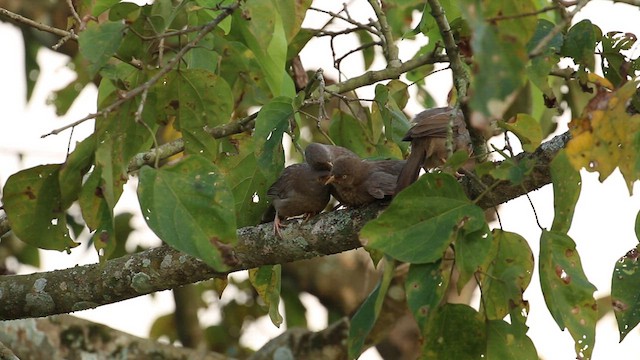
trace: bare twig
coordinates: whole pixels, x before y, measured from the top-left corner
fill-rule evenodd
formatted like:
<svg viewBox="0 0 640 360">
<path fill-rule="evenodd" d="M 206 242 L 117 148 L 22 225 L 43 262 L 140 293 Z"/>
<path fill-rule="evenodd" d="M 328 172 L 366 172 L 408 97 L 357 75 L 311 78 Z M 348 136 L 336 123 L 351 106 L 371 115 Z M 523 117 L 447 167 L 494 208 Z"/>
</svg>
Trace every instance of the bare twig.
<svg viewBox="0 0 640 360">
<path fill-rule="evenodd" d="M 381 6 L 378 0 L 369 0 L 370 5 L 374 11 L 378 19 L 380 33 L 383 44 L 384 53 L 388 63 L 388 67 L 395 68 L 401 66 L 401 62 L 399 58 L 399 52 L 394 40 L 390 27 L 387 21 L 386 15 L 383 11 Z"/>
<path fill-rule="evenodd" d="M 471 116 L 467 104 L 467 90 L 470 82 L 469 77 L 460 55 L 459 49 L 456 43 L 448 21 L 443 8 L 438 0 L 428 0 L 432 15 L 436 21 L 443 39 L 447 55 L 449 59 L 452 72 L 453 81 L 457 94 L 458 107 L 463 113 L 463 117 L 471 137 L 474 152 L 478 155 L 484 154 L 485 145 L 486 141 L 482 136 L 470 123 Z M 452 118 L 448 128 L 452 129 Z M 448 130 L 448 139 L 452 134 L 452 130 L 450 134 Z"/>
<path fill-rule="evenodd" d="M 176 66 L 188 51 L 197 46 L 199 42 L 223 20 L 239 7 L 239 3 L 236 2 L 223 9 L 222 13 L 204 27 L 193 40 L 188 43 L 152 77 L 148 81 L 133 89 L 127 92 L 119 99 L 103 109 L 95 113 L 90 114 L 79 120 L 57 129 L 52 130 L 50 133 L 40 136 L 43 138 L 48 136 L 57 134 L 65 130 L 78 125 L 87 120 L 96 118 L 107 114 L 116 109 L 121 105 L 148 90 Z"/>
<path fill-rule="evenodd" d="M 2 8 L 0 8 L 0 15 L 11 20 L 21 23 L 33 28 L 56 35 L 63 37 L 69 37 L 77 41 L 78 36 L 68 31 L 57 28 L 37 22 Z"/>
<path fill-rule="evenodd" d="M 338 93 L 344 93 L 366 85 L 370 85 L 382 80 L 394 79 L 404 73 L 424 65 L 448 61 L 448 57 L 443 55 L 430 53 L 419 56 L 401 64 L 399 67 L 393 68 L 388 68 L 376 71 L 369 71 L 361 75 L 339 83 L 328 86 L 326 91 L 332 91 Z"/>
<path fill-rule="evenodd" d="M 76 22 L 78 26 L 79 29 L 82 29 L 84 26 L 84 24 L 82 20 L 76 10 L 72 1 L 73 0 L 66 0 L 68 6 L 70 10 L 71 14 L 73 18 Z"/>
<path fill-rule="evenodd" d="M 536 11 L 521 13 L 510 15 L 495 16 L 495 17 L 485 19 L 488 22 L 495 22 L 499 21 L 516 19 L 524 17 L 539 15 L 539 14 L 558 9 L 560 5 L 551 5 Z"/>
<path fill-rule="evenodd" d="M 376 28 L 370 24 L 363 24 L 354 20 L 349 16 L 345 17 L 337 13 L 326 10 L 313 7 L 310 7 L 309 10 L 311 10 L 327 14 L 334 18 L 342 20 L 357 27 L 356 30 L 363 29 L 376 35 L 380 36 L 380 34 Z"/>
</svg>

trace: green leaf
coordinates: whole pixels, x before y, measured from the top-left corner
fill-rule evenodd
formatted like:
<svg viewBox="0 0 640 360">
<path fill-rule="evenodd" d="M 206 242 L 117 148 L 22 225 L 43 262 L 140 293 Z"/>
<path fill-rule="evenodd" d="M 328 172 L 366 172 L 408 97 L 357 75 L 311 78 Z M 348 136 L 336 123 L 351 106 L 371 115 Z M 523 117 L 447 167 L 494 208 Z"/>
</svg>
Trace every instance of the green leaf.
<svg viewBox="0 0 640 360">
<path fill-rule="evenodd" d="M 80 244 L 72 242 L 67 226 L 65 209 L 60 189 L 59 178 L 60 164 L 43 165 L 21 171 L 10 176 L 3 189 L 3 205 L 15 235 L 23 241 L 38 248 L 54 250 L 68 250 Z"/>
<path fill-rule="evenodd" d="M 640 241 L 640 211 L 639 211 L 636 217 L 635 226 L 635 233 L 638 240 Z"/>
<path fill-rule="evenodd" d="M 486 339 L 485 326 L 474 309 L 467 305 L 459 304 L 446 304 L 434 313 L 422 335 L 424 340 L 421 359 L 453 360 L 466 359 L 478 359 L 482 358 L 486 347 Z"/>
<path fill-rule="evenodd" d="M 593 294 L 596 289 L 587 279 L 582 268 L 581 261 L 574 242 L 568 235 L 553 231 L 544 230 L 541 236 L 539 273 L 542 290 L 547 306 L 554 319 L 561 329 L 567 328 L 574 339 L 576 355 L 581 358 L 590 358 L 595 340 L 595 329 L 597 314 L 597 306 Z"/>
<path fill-rule="evenodd" d="M 600 30 L 587 19 L 585 19 L 573 25 L 569 30 L 565 38 L 561 51 L 561 55 L 573 58 L 575 63 L 578 65 L 584 66 L 593 71 L 595 64 L 594 50 L 598 40 L 596 34 Z"/>
<path fill-rule="evenodd" d="M 182 132 L 185 143 L 185 149 L 188 154 L 199 154 L 215 159 L 218 154 L 217 141 L 209 134 L 202 130 L 204 126 L 213 127 L 229 122 L 233 108 L 233 102 L 231 89 L 225 80 L 211 72 L 203 69 L 192 69 L 183 71 L 171 73 L 162 87 L 158 92 L 158 104 L 164 107 L 160 110 L 168 116 L 176 115 L 175 128 Z"/>
<path fill-rule="evenodd" d="M 138 187 L 138 195 L 143 215 L 150 228 L 166 243 L 179 250 L 203 260 L 216 271 L 227 271 L 237 261 L 233 253 L 233 247 L 237 241 L 234 209 L 228 205 L 233 203 L 233 196 L 224 179 L 215 166 L 203 157 L 191 155 L 174 165 L 159 169 L 155 169 L 145 166 L 140 170 L 140 183 Z"/>
<path fill-rule="evenodd" d="M 481 229 L 470 233 L 462 233 L 455 243 L 455 262 L 459 272 L 459 276 L 457 284 L 457 289 L 460 293 L 463 288 L 475 273 L 481 274 L 485 273 L 497 250 L 497 243 L 493 238 L 492 234 L 486 222 Z"/>
<path fill-rule="evenodd" d="M 65 162 L 60 168 L 59 177 L 60 188 L 62 204 L 64 208 L 70 207 L 73 202 L 78 199 L 82 185 L 84 175 L 88 172 L 93 162 L 95 149 L 96 147 L 95 136 L 93 134 L 77 144 L 73 152 L 67 158 Z"/>
<path fill-rule="evenodd" d="M 294 281 L 289 282 L 285 281 L 282 285 L 282 289 L 280 295 L 282 299 L 284 306 L 286 324 L 286 328 L 290 329 L 294 327 L 298 327 L 307 328 L 308 326 L 306 318 L 306 314 L 307 310 L 300 298 L 301 292 L 297 289 L 297 285 L 292 282 Z"/>
<path fill-rule="evenodd" d="M 581 177 L 579 172 L 572 166 L 564 149 L 563 148 L 556 156 L 551 163 L 551 170 L 554 198 L 554 218 L 551 230 L 563 233 L 567 233 L 570 229 L 576 204 L 579 198 L 581 190 Z"/>
<path fill-rule="evenodd" d="M 225 152 L 221 154 L 216 162 L 232 190 L 235 199 L 236 221 L 238 227 L 253 225 L 258 223 L 267 206 L 266 198 L 266 193 L 269 183 L 262 172 L 254 154 L 254 143 L 253 138 L 245 135 L 234 137 L 233 141 L 237 144 L 237 152 Z"/>
<path fill-rule="evenodd" d="M 513 132 L 519 139 L 525 151 L 532 152 L 539 146 L 542 140 L 542 131 L 539 122 L 528 114 L 518 114 L 516 117 L 514 122 L 510 122 L 498 121 L 498 125 L 504 129 Z"/>
<path fill-rule="evenodd" d="M 122 2 L 114 4 L 109 12 L 109 20 L 112 21 L 126 20 L 127 22 L 132 23 L 140 16 L 141 11 L 141 7 L 137 4 L 129 2 Z"/>
<path fill-rule="evenodd" d="M 606 34 L 602 39 L 602 52 L 603 60 L 602 65 L 605 78 L 609 80 L 616 88 L 623 84 L 627 79 L 627 74 L 629 70 L 624 68 L 629 65 L 630 65 L 623 51 L 627 51 L 634 45 L 637 40 L 636 35 L 629 33 L 625 33 L 614 31 Z"/>
<path fill-rule="evenodd" d="M 283 168 L 284 160 L 284 151 L 282 145 L 282 138 L 285 131 L 289 129 L 290 119 L 293 115 L 292 99 L 285 97 L 278 97 L 273 99 L 261 109 L 257 117 L 256 122 L 254 135 L 255 143 L 255 154 L 259 168 L 263 173 L 266 179 L 271 182 L 275 180 Z"/>
<path fill-rule="evenodd" d="M 282 19 L 286 42 L 289 43 L 292 41 L 299 31 L 302 23 L 306 15 L 307 9 L 311 6 L 312 0 L 299 0 L 295 1 L 287 0 L 273 0 L 277 8 L 277 11 Z"/>
<path fill-rule="evenodd" d="M 501 320 L 515 308 L 523 307 L 525 302 L 522 296 L 531 281 L 534 263 L 533 255 L 527 241 L 518 234 L 495 229 L 492 234 L 497 245 L 497 252 L 486 273 L 481 275 L 482 305 L 486 318 L 492 320 Z"/>
<path fill-rule="evenodd" d="M 367 31 L 359 30 L 355 32 L 355 33 L 361 46 L 369 44 L 369 46 L 362 49 L 361 51 L 364 63 L 364 69 L 367 70 L 370 68 L 373 63 L 375 55 L 375 47 L 370 45 L 374 42 L 371 34 Z"/>
<path fill-rule="evenodd" d="M 433 262 L 441 258 L 445 250 L 458 235 L 461 230 L 468 234 L 480 230 L 485 226 L 484 213 L 481 209 L 469 201 L 460 185 L 453 176 L 441 173 L 430 173 L 421 177 L 413 184 L 397 195 L 389 206 L 378 218 L 367 223 L 360 232 L 360 238 L 363 244 L 369 247 L 380 250 L 401 261 L 413 263 L 426 263 Z"/>
<path fill-rule="evenodd" d="M 286 72 L 287 46 L 288 42 L 282 18 L 273 2 L 256 0 L 249 0 L 244 3 L 243 10 L 243 17 L 239 14 L 234 14 L 234 25 L 238 27 L 249 49 L 255 54 L 257 62 L 259 63 L 271 92 L 275 96 L 284 96 L 293 97 L 295 93 L 295 88 L 292 80 Z M 251 21 L 246 21 L 247 16 Z"/>
<path fill-rule="evenodd" d="M 405 288 L 407 299 L 407 304 L 418 323 L 420 329 L 425 329 L 429 318 L 438 311 L 437 307 L 445 297 L 449 284 L 451 271 L 450 268 L 450 261 L 437 260 L 436 262 L 423 264 L 411 264 L 409 270 L 405 284 Z"/>
<path fill-rule="evenodd" d="M 40 67 L 37 60 L 37 56 L 39 51 L 42 46 L 41 42 L 35 37 L 38 36 L 27 28 L 21 28 L 24 48 L 24 69 L 25 81 L 27 89 L 26 99 L 28 103 L 30 99 L 40 74 Z"/>
<path fill-rule="evenodd" d="M 351 319 L 347 344 L 349 359 L 355 359 L 361 354 L 365 340 L 375 324 L 380 313 L 387 291 L 392 280 L 395 268 L 395 262 L 391 260 L 387 259 L 388 260 L 384 265 L 384 272 L 380 281 L 358 309 Z"/>
<path fill-rule="evenodd" d="M 507 158 L 496 167 L 489 172 L 494 178 L 508 181 L 515 185 L 519 185 L 524 181 L 526 177 L 531 171 L 535 163 L 526 157 L 516 162 L 515 158 Z"/>
<path fill-rule="evenodd" d="M 88 177 L 83 185 L 79 195 L 79 202 L 84 220 L 91 231 L 95 231 L 92 237 L 93 243 L 102 261 L 110 257 L 116 249 L 116 234 L 113 213 L 113 208 L 105 198 L 105 190 L 108 186 L 106 181 L 102 178 L 102 167 L 96 167 Z"/>
<path fill-rule="evenodd" d="M 255 269 L 249 269 L 249 278 L 252 284 L 267 306 L 269 310 L 269 316 L 273 324 L 278 327 L 282 324 L 283 319 L 278 309 L 280 299 L 281 281 L 281 265 L 268 265 Z"/>
<path fill-rule="evenodd" d="M 99 24 L 92 22 L 87 23 L 87 29 L 81 32 L 79 36 L 79 49 L 81 53 L 89 62 L 89 70 L 92 75 L 97 73 L 108 61 L 115 53 L 118 49 L 122 41 L 124 33 L 125 25 L 121 20 L 117 22 L 106 22 Z"/>
<path fill-rule="evenodd" d="M 507 359 L 530 360 L 538 360 L 539 358 L 535 346 L 529 337 L 517 326 L 506 322 L 502 320 L 492 320 L 487 322 L 487 344 L 486 359 Z"/>
<path fill-rule="evenodd" d="M 92 9 L 92 16 L 98 17 L 96 16 L 98 16 L 120 2 L 120 0 L 96 0 L 94 5 Z"/>
<path fill-rule="evenodd" d="M 471 84 L 471 91 L 474 95 L 471 99 L 470 104 L 474 110 L 500 119 L 509 106 L 513 98 L 525 82 L 525 64 L 528 59 L 526 48 L 526 44 L 534 33 L 536 26 L 535 17 L 521 17 L 493 22 L 486 20 L 496 16 L 504 17 L 536 11 L 536 6 L 532 0 L 516 1 L 483 2 L 482 7 L 461 7 L 472 33 L 471 42 L 474 58 L 478 62 L 473 67 L 476 73 Z"/>
<path fill-rule="evenodd" d="M 640 323 L 640 263 L 637 261 L 640 256 L 640 245 L 638 245 L 615 263 L 615 267 L 613 272 L 611 290 L 611 299 L 620 334 L 620 342 Z"/>
<path fill-rule="evenodd" d="M 531 82 L 542 91 L 547 98 L 551 98 L 555 97 L 548 80 L 551 69 L 556 66 L 560 58 L 558 54 L 562 46 L 564 40 L 562 34 L 558 33 L 546 44 L 542 51 L 540 56 L 537 56 L 531 59 L 531 63 L 527 68 L 527 73 Z M 544 19 L 539 19 L 537 25 L 535 32 L 531 39 L 527 45 L 527 52 L 531 52 L 540 42 L 544 38 L 552 31 L 555 25 L 549 21 Z"/>
<path fill-rule="evenodd" d="M 331 123 L 329 129 L 329 134 L 331 138 L 337 145 L 345 147 L 351 150 L 362 157 L 370 157 L 374 152 L 373 145 L 369 136 L 371 135 L 370 131 L 366 129 L 363 122 L 350 115 L 340 111 L 335 113 L 331 120 Z"/>
</svg>

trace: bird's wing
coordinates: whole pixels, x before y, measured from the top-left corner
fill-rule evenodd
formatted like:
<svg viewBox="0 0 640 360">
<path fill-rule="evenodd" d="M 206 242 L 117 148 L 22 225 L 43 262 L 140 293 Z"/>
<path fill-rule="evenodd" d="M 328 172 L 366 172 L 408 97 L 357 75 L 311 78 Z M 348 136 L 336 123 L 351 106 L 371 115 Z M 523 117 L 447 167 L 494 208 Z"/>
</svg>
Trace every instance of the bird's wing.
<svg viewBox="0 0 640 360">
<path fill-rule="evenodd" d="M 382 199 L 386 196 L 394 195 L 398 176 L 383 172 L 374 172 L 368 178 L 365 185 L 367 190 L 369 194 L 378 199 Z"/>
</svg>

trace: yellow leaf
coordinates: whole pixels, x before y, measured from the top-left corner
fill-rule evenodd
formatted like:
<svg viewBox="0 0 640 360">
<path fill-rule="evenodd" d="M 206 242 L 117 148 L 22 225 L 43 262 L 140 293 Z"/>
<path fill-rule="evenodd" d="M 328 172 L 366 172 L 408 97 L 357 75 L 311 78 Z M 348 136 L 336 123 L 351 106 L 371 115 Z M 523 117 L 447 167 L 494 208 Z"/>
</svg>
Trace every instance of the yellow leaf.
<svg viewBox="0 0 640 360">
<path fill-rule="evenodd" d="M 637 166 L 639 148 L 636 139 L 640 130 L 640 115 L 636 114 L 632 115 L 627 112 L 627 105 L 631 97 L 635 94 L 637 82 L 629 82 L 621 88 L 611 92 L 601 88 L 596 96 L 590 100 L 581 117 L 573 120 L 570 124 L 572 139 L 567 145 L 566 150 L 572 165 L 578 170 L 583 167 L 590 171 L 596 171 L 600 173 L 599 180 L 603 181 L 618 167 L 626 181 L 630 194 L 632 191 L 633 183 L 640 178 L 640 170 Z"/>
</svg>

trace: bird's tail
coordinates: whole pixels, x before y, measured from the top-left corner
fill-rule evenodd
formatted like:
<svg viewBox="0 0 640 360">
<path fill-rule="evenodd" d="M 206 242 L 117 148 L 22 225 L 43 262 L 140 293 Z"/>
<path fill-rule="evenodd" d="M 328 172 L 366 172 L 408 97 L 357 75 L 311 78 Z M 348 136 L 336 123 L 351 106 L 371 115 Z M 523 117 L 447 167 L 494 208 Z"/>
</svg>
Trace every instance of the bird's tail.
<svg viewBox="0 0 640 360">
<path fill-rule="evenodd" d="M 276 215 L 276 211 L 274 206 L 272 205 L 274 204 L 269 204 L 269 206 L 265 212 L 263 213 L 260 224 L 267 223 L 273 221 L 274 221 Z"/>
<path fill-rule="evenodd" d="M 396 194 L 417 180 L 421 167 L 426 157 L 426 152 L 422 149 L 411 149 L 414 150 L 419 150 L 417 151 L 412 151 L 407 159 L 406 163 L 399 174 L 395 192 Z"/>
</svg>

